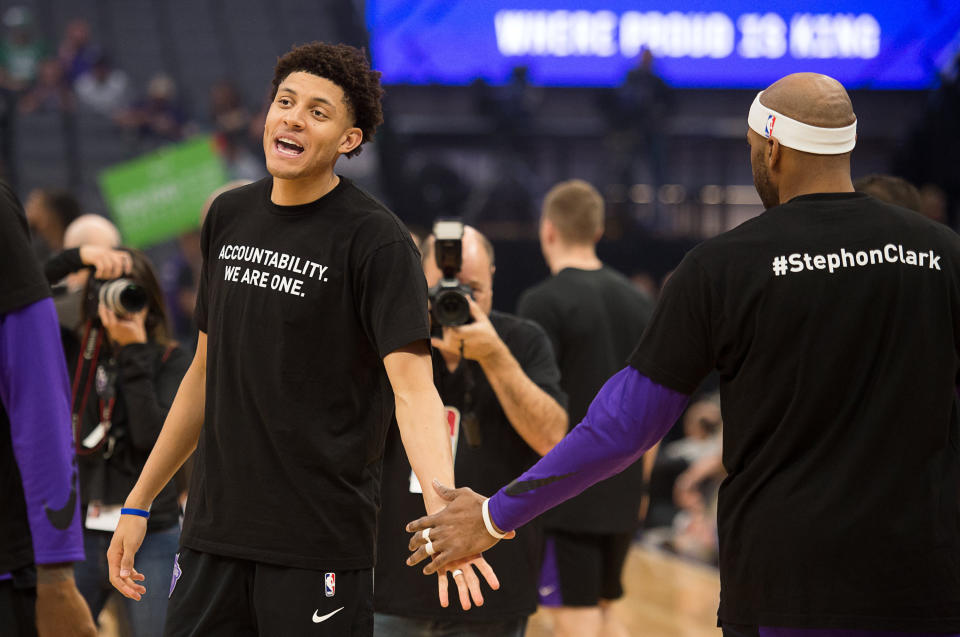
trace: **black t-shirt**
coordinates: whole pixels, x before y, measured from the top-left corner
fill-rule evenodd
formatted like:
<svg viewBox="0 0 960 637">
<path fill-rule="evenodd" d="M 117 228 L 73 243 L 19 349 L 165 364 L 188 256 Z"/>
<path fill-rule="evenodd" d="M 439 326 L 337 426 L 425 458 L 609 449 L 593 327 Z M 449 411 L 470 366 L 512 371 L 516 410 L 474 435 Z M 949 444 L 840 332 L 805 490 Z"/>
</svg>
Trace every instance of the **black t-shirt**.
<svg viewBox="0 0 960 637">
<path fill-rule="evenodd" d="M 7 184 L 0 180 L 0 317 L 50 296 L 50 291 L 30 244 L 28 227 L 21 203 Z M 20 472 L 14 456 L 8 414 L 0 401 L 0 574 L 30 564 L 33 560 L 33 550 Z"/>
<path fill-rule="evenodd" d="M 960 632 L 960 422 L 955 388 L 960 348 L 960 238 L 950 230 L 909 211 L 854 193 L 800 196 L 690 251 L 669 281 L 631 363 L 658 383 L 689 394 L 712 368 L 719 371 L 724 421 L 723 461 L 729 475 L 722 483 L 718 514 L 721 584 L 720 620 L 731 623 L 802 627 L 929 632 Z"/>
<path fill-rule="evenodd" d="M 401 347 L 428 338 L 426 286 L 416 250 L 405 228 L 392 213 L 345 178 L 327 195 L 310 204 L 282 207 L 271 203 L 272 178 L 224 193 L 215 201 L 202 230 L 203 261 L 196 313 L 197 326 L 207 334 L 206 410 L 183 532 L 183 544 L 195 550 L 287 566 L 317 569 L 359 569 L 373 566 L 383 444 L 394 410 L 394 396 L 381 358 Z"/>
<path fill-rule="evenodd" d="M 571 429 L 583 419 L 592 400 L 607 379 L 622 368 L 638 341 L 653 311 L 653 302 L 633 287 L 625 277 L 611 268 L 605 266 L 597 270 L 566 268 L 524 293 L 518 304 L 518 313 L 541 324 L 551 339 L 561 372 L 561 386 L 569 397 L 569 420 Z M 642 463 L 638 461 L 616 476 L 595 485 L 547 513 L 544 524 L 547 529 L 595 533 L 620 533 L 636 530 L 643 482 Z"/>
<path fill-rule="evenodd" d="M 112 411 L 109 441 L 78 456 L 82 510 L 85 517 L 89 502 L 98 502 L 108 505 L 121 505 L 133 488 L 156 441 L 182 379 L 191 362 L 190 353 L 178 346 L 149 342 L 130 344 L 113 352 L 102 347 L 97 370 L 112 370 L 107 375 L 83 366 L 77 387 L 87 387 L 87 373 L 100 374 L 90 385 L 90 392 L 78 426 L 78 439 L 82 440 L 92 433 L 102 420 L 104 403 L 103 393 L 112 393 L 116 399 Z M 163 530 L 179 524 L 179 508 L 175 481 L 171 480 L 163 488 L 152 503 L 147 527 L 149 531 Z M 76 370 L 79 351 L 67 369 Z M 113 376 L 113 387 L 100 379 Z"/>
<path fill-rule="evenodd" d="M 403 530 L 406 523 L 423 515 L 423 498 L 395 427 L 388 435 L 385 455 L 378 551 L 380 557 L 375 573 L 375 608 L 377 612 L 412 617 L 432 618 L 470 622 L 524 617 L 535 611 L 542 540 L 539 524 L 532 523 L 519 530 L 516 539 L 500 543 L 484 554 L 501 581 L 501 590 L 485 596 L 485 604 L 464 614 L 456 598 L 456 585 L 451 581 L 451 605 L 444 610 L 438 603 L 436 576 L 423 576 L 420 568 L 406 566 L 408 535 Z M 445 405 L 455 451 L 455 473 L 458 485 L 468 485 L 479 493 L 492 495 L 504 484 L 536 463 L 540 457 L 520 436 L 512 426 L 478 363 L 466 360 L 451 374 L 438 351 L 434 351 L 434 370 L 437 388 Z M 534 383 L 565 406 L 567 400 L 559 385 L 560 375 L 547 337 L 537 324 L 511 315 L 494 311 L 489 317 L 497 332 L 526 374 Z M 479 428 L 479 446 L 470 445 L 464 422 L 472 410 Z M 466 404 L 466 395 L 472 377 L 471 406 Z"/>
</svg>

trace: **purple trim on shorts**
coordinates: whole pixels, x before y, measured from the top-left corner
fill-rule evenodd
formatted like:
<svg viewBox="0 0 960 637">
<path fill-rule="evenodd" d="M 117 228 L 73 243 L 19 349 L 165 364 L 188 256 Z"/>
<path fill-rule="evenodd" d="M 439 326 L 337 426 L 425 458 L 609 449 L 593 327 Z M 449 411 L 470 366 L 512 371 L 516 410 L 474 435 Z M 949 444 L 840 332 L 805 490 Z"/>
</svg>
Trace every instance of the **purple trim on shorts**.
<svg viewBox="0 0 960 637">
<path fill-rule="evenodd" d="M 490 500 L 489 512 L 494 523 L 502 530 L 515 530 L 545 511 L 578 494 L 588 487 L 625 469 L 665 435 L 682 413 L 689 397 L 655 382 L 629 366 L 613 376 L 606 382 L 592 402 L 584 419 L 544 457 L 513 483 L 497 492 Z"/>
<path fill-rule="evenodd" d="M 181 568 L 179 564 L 179 559 L 180 553 L 175 554 L 175 559 L 172 572 L 172 578 L 169 591 L 168 598 L 172 597 L 175 587 L 182 574 Z"/>
<path fill-rule="evenodd" d="M 544 556 L 538 588 L 539 604 L 548 607 L 559 607 L 563 605 L 560 583 L 559 570 L 557 565 L 555 541 L 553 537 L 547 537 L 545 541 Z"/>
<path fill-rule="evenodd" d="M 12 574 L 8 573 L 2 573 L 4 574 L 0 574 L 0 581 L 4 581 L 11 580 L 12 578 Z"/>
<path fill-rule="evenodd" d="M 813 629 L 770 627 L 760 626 L 758 630 L 760 637 L 960 637 L 960 634 L 899 632 L 838 629 Z"/>
</svg>

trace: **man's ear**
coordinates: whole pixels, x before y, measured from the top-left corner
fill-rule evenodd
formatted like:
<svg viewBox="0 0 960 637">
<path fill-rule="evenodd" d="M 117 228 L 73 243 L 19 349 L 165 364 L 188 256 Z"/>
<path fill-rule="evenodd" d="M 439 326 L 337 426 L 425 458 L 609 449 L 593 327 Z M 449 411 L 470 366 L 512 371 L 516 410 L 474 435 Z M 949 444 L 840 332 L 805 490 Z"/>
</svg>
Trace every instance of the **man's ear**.
<svg viewBox="0 0 960 637">
<path fill-rule="evenodd" d="M 544 216 L 541 220 L 543 235 L 545 240 L 549 243 L 554 243 L 557 235 L 557 229 L 553 222 L 548 218 Z"/>
<path fill-rule="evenodd" d="M 342 154 L 346 154 L 356 149 L 363 142 L 363 134 L 361 129 L 354 127 L 345 130 L 337 151 Z"/>
<path fill-rule="evenodd" d="M 776 170 L 782 157 L 782 148 L 778 139 L 774 137 L 770 137 L 767 142 L 767 154 L 766 161 L 771 172 Z"/>
</svg>

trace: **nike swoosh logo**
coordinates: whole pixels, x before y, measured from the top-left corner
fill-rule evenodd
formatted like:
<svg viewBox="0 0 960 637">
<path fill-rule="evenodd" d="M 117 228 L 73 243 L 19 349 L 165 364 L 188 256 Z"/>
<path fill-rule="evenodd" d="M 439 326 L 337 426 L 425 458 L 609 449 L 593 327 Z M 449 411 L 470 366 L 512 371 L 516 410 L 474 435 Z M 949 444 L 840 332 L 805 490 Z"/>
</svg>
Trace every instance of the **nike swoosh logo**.
<svg viewBox="0 0 960 637">
<path fill-rule="evenodd" d="M 508 485 L 505 489 L 506 494 L 512 496 L 520 495 L 534 490 L 574 475 L 574 472 L 566 474 L 539 479 L 523 481 L 515 480 Z"/>
<path fill-rule="evenodd" d="M 318 616 L 319 609 L 314 612 L 312 619 L 314 623 L 320 623 L 330 618 L 337 613 L 344 609 L 344 607 L 341 607 L 323 616 Z"/>
<path fill-rule="evenodd" d="M 540 596 L 544 597 L 548 596 L 556 590 L 556 586 L 551 586 L 547 587 L 542 587 L 538 589 Z"/>
<path fill-rule="evenodd" d="M 66 505 L 58 509 L 52 509 L 45 503 L 44 508 L 47 518 L 52 525 L 57 529 L 62 531 L 68 529 L 72 524 L 76 511 L 77 489 L 77 478 L 76 459 L 74 463 L 73 473 L 71 479 L 71 490 Z"/>
</svg>

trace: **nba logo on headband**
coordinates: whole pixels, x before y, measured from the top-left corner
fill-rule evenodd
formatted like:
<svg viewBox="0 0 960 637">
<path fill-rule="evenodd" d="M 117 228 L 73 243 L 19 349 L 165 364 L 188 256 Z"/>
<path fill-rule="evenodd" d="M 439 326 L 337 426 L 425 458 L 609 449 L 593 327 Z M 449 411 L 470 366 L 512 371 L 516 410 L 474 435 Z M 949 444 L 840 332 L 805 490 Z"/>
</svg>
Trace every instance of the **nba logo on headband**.
<svg viewBox="0 0 960 637">
<path fill-rule="evenodd" d="M 764 93 L 760 91 L 755 98 L 748 115 L 748 125 L 751 130 L 767 139 L 773 138 L 775 125 L 777 138 L 782 146 L 813 154 L 832 155 L 850 152 L 855 147 L 857 123 L 856 119 L 849 125 L 836 128 L 813 126 L 784 115 L 764 105 L 759 99 Z"/>
<path fill-rule="evenodd" d="M 324 577 L 325 591 L 325 597 L 333 597 L 335 594 L 335 573 L 331 572 L 327 572 Z"/>
</svg>

